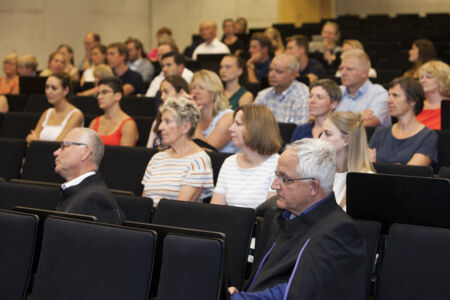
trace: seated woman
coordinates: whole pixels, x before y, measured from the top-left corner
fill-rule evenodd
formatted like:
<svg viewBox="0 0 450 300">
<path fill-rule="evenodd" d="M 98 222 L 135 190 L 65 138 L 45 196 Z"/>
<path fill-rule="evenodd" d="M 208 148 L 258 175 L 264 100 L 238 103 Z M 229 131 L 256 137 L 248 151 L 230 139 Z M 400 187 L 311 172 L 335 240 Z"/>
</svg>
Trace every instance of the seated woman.
<svg viewBox="0 0 450 300">
<path fill-rule="evenodd" d="M 433 60 L 437 58 L 436 50 L 434 44 L 430 40 L 424 39 L 419 39 L 414 41 L 411 48 L 408 52 L 409 56 L 409 62 L 413 63 L 413 67 L 405 72 L 402 77 L 407 77 L 418 78 L 419 74 L 418 72 L 421 66 L 427 62 Z"/>
<path fill-rule="evenodd" d="M 238 149 L 232 144 L 230 134 L 228 130 L 233 122 L 233 111 L 228 108 L 229 105 L 224 93 L 222 82 L 216 73 L 206 70 L 202 70 L 195 73 L 190 86 L 193 99 L 199 108 L 201 113 L 199 125 L 196 130 L 194 137 L 203 141 L 215 148 L 221 152 L 235 153 Z"/>
<path fill-rule="evenodd" d="M 225 19 L 222 24 L 223 32 L 224 33 L 222 38 L 221 41 L 226 44 L 232 54 L 238 54 L 240 51 L 245 50 L 245 46 L 242 40 L 240 40 L 238 36 L 235 33 L 235 28 L 234 21 L 231 19 Z"/>
<path fill-rule="evenodd" d="M 430 61 L 421 66 L 419 72 L 420 82 L 423 88 L 425 96 L 424 107 L 420 114 L 417 115 L 417 120 L 426 126 L 431 129 L 440 130 L 441 128 L 441 103 L 443 99 L 449 99 L 450 95 L 450 66 L 444 62 L 438 61 Z"/>
<path fill-rule="evenodd" d="M 64 72 L 65 72 L 70 75 L 71 79 L 71 80 L 75 81 L 79 80 L 79 73 L 78 69 L 74 66 L 73 50 L 70 46 L 65 44 L 58 45 L 57 52 L 62 54 L 64 57 L 64 61 L 65 65 L 64 68 Z"/>
<path fill-rule="evenodd" d="M 63 72 L 56 72 L 48 77 L 45 87 L 45 92 L 49 103 L 53 105 L 53 108 L 50 108 L 43 112 L 34 130 L 33 129 L 26 138 L 28 143 L 34 140 L 59 141 L 73 128 L 83 126 L 83 115 L 81 111 L 68 102 L 67 98 L 70 93 L 70 76 Z"/>
<path fill-rule="evenodd" d="M 56 72 L 63 72 L 64 70 L 65 64 L 65 60 L 63 54 L 56 52 L 54 52 L 50 54 L 47 66 L 47 68 L 42 71 L 39 75 L 39 76 L 43 77 L 47 77 L 51 75 Z"/>
<path fill-rule="evenodd" d="M 280 32 L 276 28 L 270 27 L 271 28 L 267 28 L 264 32 L 270 39 L 271 40 L 272 46 L 274 52 L 274 56 L 275 56 L 285 51 L 285 47 L 282 40 Z"/>
<path fill-rule="evenodd" d="M 376 157 L 376 162 L 396 163 L 412 165 L 428 166 L 433 162 L 437 162 L 437 143 L 438 139 L 437 134 L 419 122 L 416 117 L 422 110 L 424 98 L 424 93 L 422 87 L 418 81 L 410 77 L 395 78 L 389 85 L 388 105 L 391 116 L 395 117 L 399 120 L 396 124 L 386 127 L 381 127 L 377 128 L 372 137 L 370 143 L 370 147 L 374 152 L 373 157 Z"/>
<path fill-rule="evenodd" d="M 248 91 L 243 87 L 240 84 L 239 80 L 244 70 L 245 64 L 244 60 L 240 57 L 235 55 L 226 55 L 222 60 L 220 64 L 220 76 L 225 85 L 225 95 L 229 100 L 229 104 L 231 105 L 231 109 L 236 110 L 237 107 L 240 106 L 253 103 L 253 94 Z"/>
<path fill-rule="evenodd" d="M 92 48 L 90 58 L 92 63 L 91 67 L 87 69 L 84 71 L 80 80 L 80 85 L 82 86 L 87 82 L 95 82 L 94 71 L 95 66 L 98 66 L 102 64 L 106 64 L 106 56 L 107 48 L 103 45 L 97 45 Z"/>
<path fill-rule="evenodd" d="M 341 53 L 343 53 L 349 50 L 355 49 L 359 49 L 365 51 L 363 46 L 360 41 L 351 39 L 347 39 L 342 42 L 342 49 Z M 369 71 L 368 77 L 371 78 L 377 78 L 377 74 L 374 68 L 371 67 Z M 340 71 L 338 69 L 335 74 L 335 77 L 339 78 L 342 76 Z"/>
<path fill-rule="evenodd" d="M 187 82 L 180 76 L 176 75 L 174 76 L 170 76 L 166 78 L 162 81 L 160 87 L 162 104 L 166 101 L 169 97 L 176 98 L 187 94 L 189 90 Z M 163 150 L 162 140 L 161 135 L 159 128 L 161 121 L 161 115 L 159 110 L 154 121 L 152 124 L 147 144 L 147 148 L 155 148 Z"/>
<path fill-rule="evenodd" d="M 333 81 L 329 79 L 322 79 L 315 82 L 310 85 L 310 96 L 308 100 L 308 105 L 310 117 L 310 122 L 298 126 L 293 133 L 291 138 L 291 142 L 305 138 L 317 138 L 321 135 L 323 122 L 332 113 L 339 103 L 341 96 L 341 91 L 338 85 Z"/>
<path fill-rule="evenodd" d="M 19 78 L 17 70 L 17 59 L 18 59 L 16 54 L 12 53 L 13 54 L 8 54 L 5 58 L 3 62 L 3 70 L 6 76 L 4 77 L 0 77 L 0 95 L 11 94 L 19 94 Z"/>
<path fill-rule="evenodd" d="M 241 106 L 234 112 L 234 121 L 229 130 L 232 137 L 233 144 L 242 151 L 227 158 L 222 165 L 212 199 L 210 203 L 255 208 L 260 204 L 270 197 L 276 194 L 270 187 L 275 177 L 275 171 L 279 155 L 277 152 L 281 149 L 281 139 L 278 125 L 273 114 L 266 106 L 253 104 Z"/>
<path fill-rule="evenodd" d="M 17 62 L 18 72 L 19 76 L 28 76 L 32 77 L 37 76 L 36 70 L 38 66 L 38 62 L 35 56 L 27 54 L 24 55 L 18 58 Z"/>
<path fill-rule="evenodd" d="M 95 130 L 99 134 L 105 145 L 135 146 L 138 139 L 138 130 L 135 121 L 121 109 L 120 102 L 123 97 L 123 85 L 121 80 L 115 77 L 111 77 L 100 80 L 98 88 L 98 100 L 99 108 L 103 110 L 105 114 L 96 118 L 90 123 L 89 128 Z"/>
<path fill-rule="evenodd" d="M 94 83 L 94 87 L 90 89 L 88 89 L 82 92 L 77 93 L 78 96 L 96 96 L 98 91 L 98 84 L 100 80 L 107 78 L 113 77 L 115 76 L 110 66 L 105 64 L 99 64 L 101 65 L 94 66 L 93 69 Z"/>
<path fill-rule="evenodd" d="M 170 147 L 168 150 L 159 152 L 152 157 L 148 165 L 142 180 L 144 197 L 151 197 L 157 204 L 161 198 L 168 199 L 190 201 L 200 201 L 211 196 L 213 185 L 212 169 L 210 159 L 206 152 L 193 142 L 192 138 L 200 118 L 200 111 L 193 101 L 183 98 L 169 98 L 160 108 L 162 119 L 159 128 L 161 132 L 162 140 L 163 144 Z"/>
<path fill-rule="evenodd" d="M 323 133 L 321 138 L 330 142 L 335 146 L 336 152 L 336 171 L 333 188 L 337 203 L 346 211 L 346 177 L 348 172 L 354 172 L 373 173 L 374 170 L 370 161 L 370 152 L 368 146 L 366 132 L 360 115 L 352 112 L 334 112 L 328 116 L 323 125 Z"/>
</svg>

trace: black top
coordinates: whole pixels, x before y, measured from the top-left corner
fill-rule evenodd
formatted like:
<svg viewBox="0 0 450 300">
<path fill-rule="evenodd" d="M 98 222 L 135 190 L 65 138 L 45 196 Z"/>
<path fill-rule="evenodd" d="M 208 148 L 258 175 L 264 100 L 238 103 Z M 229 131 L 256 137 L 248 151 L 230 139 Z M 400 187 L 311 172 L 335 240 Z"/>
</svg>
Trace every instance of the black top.
<svg viewBox="0 0 450 300">
<path fill-rule="evenodd" d="M 128 68 L 126 72 L 120 76 L 118 77 L 122 80 L 123 84 L 127 84 L 127 83 L 133 86 L 134 88 L 132 95 L 139 94 L 145 94 L 143 81 L 142 76 L 138 73 L 134 71 L 133 71 Z"/>
</svg>

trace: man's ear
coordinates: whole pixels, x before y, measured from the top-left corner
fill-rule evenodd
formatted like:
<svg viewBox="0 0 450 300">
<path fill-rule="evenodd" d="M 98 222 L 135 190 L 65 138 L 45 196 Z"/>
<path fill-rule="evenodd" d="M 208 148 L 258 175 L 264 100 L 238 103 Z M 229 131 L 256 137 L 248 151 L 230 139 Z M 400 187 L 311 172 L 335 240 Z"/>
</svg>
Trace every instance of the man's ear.
<svg viewBox="0 0 450 300">
<path fill-rule="evenodd" d="M 91 157 L 92 153 L 91 147 L 87 146 L 82 148 L 84 148 L 81 158 L 81 161 L 85 162 L 87 160 Z"/>
<path fill-rule="evenodd" d="M 318 194 L 320 189 L 320 182 L 316 180 L 311 180 L 310 190 L 311 196 L 314 196 Z"/>
</svg>

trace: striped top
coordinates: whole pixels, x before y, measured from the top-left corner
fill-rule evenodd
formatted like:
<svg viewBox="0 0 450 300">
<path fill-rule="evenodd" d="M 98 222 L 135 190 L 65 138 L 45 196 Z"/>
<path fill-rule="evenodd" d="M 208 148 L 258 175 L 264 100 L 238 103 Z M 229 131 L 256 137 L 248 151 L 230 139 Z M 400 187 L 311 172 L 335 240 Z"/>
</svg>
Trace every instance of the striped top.
<svg viewBox="0 0 450 300">
<path fill-rule="evenodd" d="M 168 151 L 163 151 L 154 155 L 150 161 L 145 172 L 142 180 L 144 195 L 146 197 L 151 197 L 157 203 L 161 198 L 177 200 L 179 192 L 182 186 L 204 187 L 198 201 L 200 201 L 212 195 L 213 181 L 211 161 L 205 151 L 200 151 L 194 154 L 181 158 L 174 158 L 169 155 Z"/>
<path fill-rule="evenodd" d="M 225 195 L 225 199 L 228 205 L 234 206 L 255 208 L 260 204 L 266 200 L 269 192 L 275 192 L 271 189 L 271 185 L 275 177 L 275 171 L 278 160 L 279 154 L 275 153 L 270 156 L 261 164 L 253 168 L 243 169 L 238 166 L 237 159 L 237 154 L 231 156 L 226 159 L 221 167 L 216 186 L 213 192 Z"/>
</svg>

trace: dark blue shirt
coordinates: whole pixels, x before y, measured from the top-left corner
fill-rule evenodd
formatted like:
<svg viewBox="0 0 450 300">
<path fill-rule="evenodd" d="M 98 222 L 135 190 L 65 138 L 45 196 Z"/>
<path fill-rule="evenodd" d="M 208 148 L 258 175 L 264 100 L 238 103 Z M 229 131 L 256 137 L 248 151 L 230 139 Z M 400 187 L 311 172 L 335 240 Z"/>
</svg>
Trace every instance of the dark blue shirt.
<svg viewBox="0 0 450 300">
<path fill-rule="evenodd" d="M 307 66 L 302 70 L 300 70 L 300 74 L 303 75 L 312 74 L 316 75 L 319 79 L 325 78 L 326 76 L 326 72 L 324 66 L 317 60 L 309 57 Z"/>
<path fill-rule="evenodd" d="M 270 62 L 271 64 L 271 59 L 269 59 L 265 62 L 254 64 L 255 77 L 256 76 L 259 82 L 260 81 L 262 77 L 267 77 L 269 72 Z"/>
<path fill-rule="evenodd" d="M 294 141 L 300 140 L 304 138 L 313 138 L 312 131 L 313 128 L 315 123 L 313 122 L 315 121 L 312 121 L 298 126 L 297 127 L 293 133 L 291 139 L 291 143 L 296 142 Z"/>
<path fill-rule="evenodd" d="M 133 86 L 134 90 L 132 94 L 132 95 L 139 94 L 143 94 L 145 93 L 144 89 L 144 85 L 142 77 L 138 72 L 133 71 L 128 68 L 128 69 L 125 73 L 118 77 L 122 80 L 123 84 L 129 84 Z"/>
</svg>

